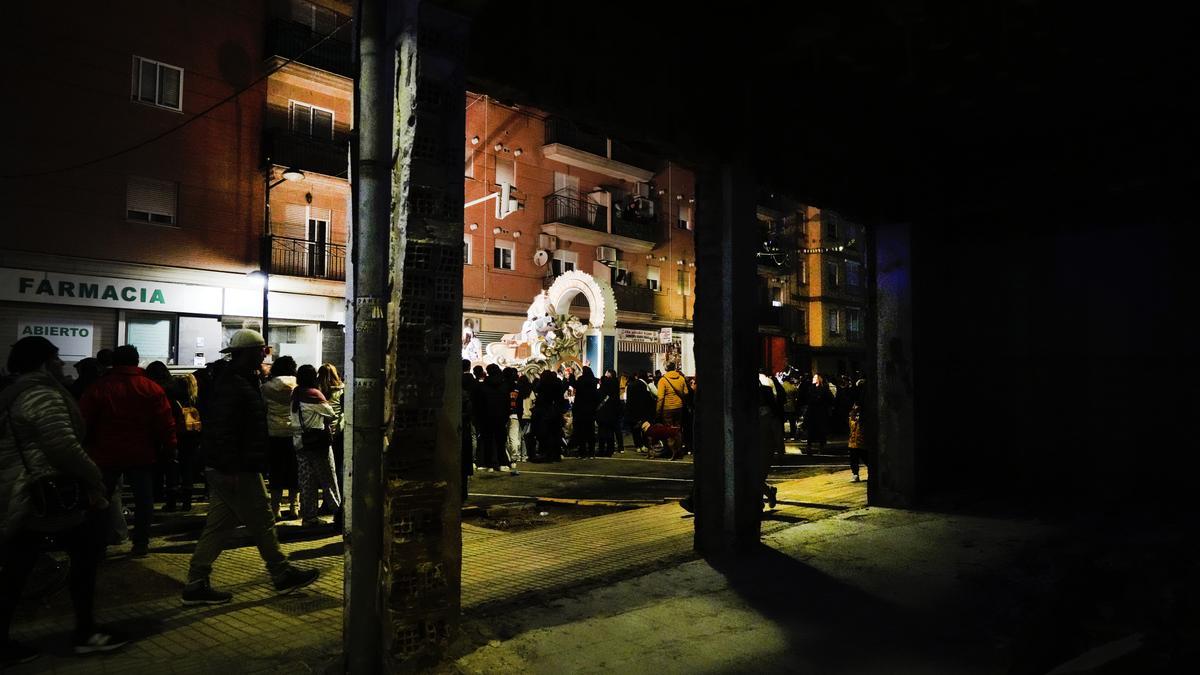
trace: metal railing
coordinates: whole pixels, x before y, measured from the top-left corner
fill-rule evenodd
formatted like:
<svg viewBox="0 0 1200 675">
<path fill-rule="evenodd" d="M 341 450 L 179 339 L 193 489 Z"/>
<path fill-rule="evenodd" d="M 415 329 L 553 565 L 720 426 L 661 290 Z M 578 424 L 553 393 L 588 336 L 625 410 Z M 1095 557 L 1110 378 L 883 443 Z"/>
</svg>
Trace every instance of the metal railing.
<svg viewBox="0 0 1200 675">
<path fill-rule="evenodd" d="M 602 232 L 607 232 L 607 208 L 585 199 L 579 198 L 567 193 L 558 192 L 545 196 L 544 201 L 544 223 L 560 223 Z"/>
<path fill-rule="evenodd" d="M 267 154 L 272 164 L 335 177 L 347 177 L 349 164 L 348 155 L 348 143 L 345 139 L 337 140 L 323 139 L 295 133 L 285 129 L 269 130 L 266 144 Z"/>
<path fill-rule="evenodd" d="M 322 41 L 325 36 L 300 23 L 284 19 L 275 19 L 267 25 L 266 44 L 268 55 L 276 55 L 286 58 L 294 58 L 298 62 L 350 78 L 355 76 L 351 42 L 352 27 L 344 25 L 332 36 Z M 348 19 L 342 16 L 339 24 L 347 23 Z"/>
<path fill-rule="evenodd" d="M 614 214 L 612 221 L 612 233 L 618 235 L 649 242 L 654 242 L 658 241 L 659 223 L 658 218 L 633 219 L 626 217 L 619 217 Z"/>
<path fill-rule="evenodd" d="M 655 312 L 654 292 L 647 288 L 643 287 L 614 284 L 613 289 L 618 310 L 637 312 L 651 314 Z"/>
<path fill-rule="evenodd" d="M 270 274 L 345 281 L 346 245 L 274 235 L 270 235 L 268 248 L 270 252 Z"/>
</svg>

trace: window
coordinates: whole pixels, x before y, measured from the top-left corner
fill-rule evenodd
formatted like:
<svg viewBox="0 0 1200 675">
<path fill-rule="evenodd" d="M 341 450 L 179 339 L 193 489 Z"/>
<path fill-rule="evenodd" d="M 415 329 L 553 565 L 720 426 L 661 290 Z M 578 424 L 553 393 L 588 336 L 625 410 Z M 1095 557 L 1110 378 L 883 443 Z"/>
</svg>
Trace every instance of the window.
<svg viewBox="0 0 1200 675">
<path fill-rule="evenodd" d="M 307 224 L 307 250 L 308 273 L 311 277 L 320 278 L 326 275 L 326 257 L 330 218 L 332 214 L 326 209 L 312 209 Z"/>
<path fill-rule="evenodd" d="M 828 333 L 832 336 L 840 335 L 839 313 L 838 309 L 830 309 L 827 314 L 828 318 Z"/>
<path fill-rule="evenodd" d="M 507 183 L 515 187 L 515 160 L 503 159 L 498 157 L 496 160 L 496 176 L 495 181 L 497 185 Z"/>
<path fill-rule="evenodd" d="M 465 178 L 474 178 L 475 174 L 474 166 L 475 156 L 475 150 L 468 144 L 465 148 L 464 175 Z"/>
<path fill-rule="evenodd" d="M 690 276 L 685 269 L 679 269 L 677 272 L 677 284 L 679 289 L 680 295 L 685 296 L 690 295 Z"/>
<path fill-rule="evenodd" d="M 560 172 L 554 172 L 554 192 L 572 198 L 579 199 L 580 185 L 579 177 L 570 175 Z"/>
<path fill-rule="evenodd" d="M 514 256 L 515 250 L 515 244 L 511 241 L 496 241 L 494 246 L 493 269 L 514 270 L 515 268 Z"/>
<path fill-rule="evenodd" d="M 289 128 L 294 133 L 312 137 L 333 140 L 334 112 L 297 101 L 289 101 Z"/>
<path fill-rule="evenodd" d="M 691 205 L 680 205 L 679 210 L 677 224 L 678 229 L 692 230 Z"/>
<path fill-rule="evenodd" d="M 132 86 L 131 96 L 132 100 L 178 111 L 182 110 L 181 102 L 183 70 L 179 68 L 140 57 L 133 56 Z"/>
<path fill-rule="evenodd" d="M 774 307 L 781 307 L 783 303 L 782 298 L 782 288 L 776 286 L 770 287 L 770 293 L 771 305 Z"/>
<path fill-rule="evenodd" d="M 849 339 L 857 339 L 861 338 L 861 312 L 857 309 L 848 309 L 846 312 L 846 327 Z"/>
<path fill-rule="evenodd" d="M 463 255 L 464 265 L 472 265 L 473 240 L 473 236 L 464 234 L 464 242 Z"/>
<path fill-rule="evenodd" d="M 173 363 L 173 320 L 160 314 L 137 314 L 131 313 L 126 316 L 124 343 L 137 347 L 141 364 L 145 364 L 154 361 L 162 361 L 169 364 Z"/>
<path fill-rule="evenodd" d="M 562 250 L 555 250 L 553 255 L 552 264 L 552 272 L 555 276 L 563 274 L 566 272 L 577 270 L 578 258 L 578 253 Z"/>
<path fill-rule="evenodd" d="M 861 266 L 859 263 L 852 261 L 846 261 L 846 281 L 847 285 L 854 288 L 858 288 L 861 284 Z"/>
<path fill-rule="evenodd" d="M 838 237 L 839 227 L 836 218 L 829 214 L 823 223 L 823 230 L 824 238 L 828 240 L 836 240 Z"/>
<path fill-rule="evenodd" d="M 807 335 L 808 330 L 807 317 L 807 311 L 803 308 L 797 308 L 797 332 Z"/>
<path fill-rule="evenodd" d="M 806 286 L 809 282 L 808 275 L 807 260 L 805 255 L 801 253 L 800 264 L 800 283 Z"/>
<path fill-rule="evenodd" d="M 652 266 L 647 268 L 647 287 L 653 291 L 661 291 L 660 268 Z"/>
<path fill-rule="evenodd" d="M 129 177 L 127 185 L 127 220 L 159 224 L 176 224 L 177 185 L 173 182 L 136 177 Z"/>
<path fill-rule="evenodd" d="M 834 261 L 827 261 L 825 265 L 825 283 L 830 288 L 838 288 L 840 285 L 840 267 L 838 263 Z"/>
<path fill-rule="evenodd" d="M 609 264 L 612 269 L 612 276 L 613 284 L 623 286 L 631 286 L 632 276 L 629 271 L 625 262 L 617 261 L 613 261 Z"/>
</svg>

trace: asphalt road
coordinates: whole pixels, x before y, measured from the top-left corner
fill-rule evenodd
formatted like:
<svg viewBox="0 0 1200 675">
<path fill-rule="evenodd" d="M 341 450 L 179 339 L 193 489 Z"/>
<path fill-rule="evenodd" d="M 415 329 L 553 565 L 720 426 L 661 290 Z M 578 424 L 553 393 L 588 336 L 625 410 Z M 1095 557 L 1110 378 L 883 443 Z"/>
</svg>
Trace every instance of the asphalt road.
<svg viewBox="0 0 1200 675">
<path fill-rule="evenodd" d="M 693 475 L 692 456 L 688 456 L 681 460 L 649 459 L 628 448 L 611 458 L 582 459 L 567 457 L 556 463 L 525 463 L 518 466 L 519 475 L 503 472 L 476 471 L 469 481 L 470 503 L 481 506 L 523 500 L 545 499 L 626 502 L 654 502 L 685 497 L 690 492 Z M 788 455 L 772 468 L 771 479 L 788 479 L 844 468 L 848 461 L 843 444 L 831 444 L 825 454 L 812 456 L 801 456 L 798 445 L 788 443 Z"/>
</svg>

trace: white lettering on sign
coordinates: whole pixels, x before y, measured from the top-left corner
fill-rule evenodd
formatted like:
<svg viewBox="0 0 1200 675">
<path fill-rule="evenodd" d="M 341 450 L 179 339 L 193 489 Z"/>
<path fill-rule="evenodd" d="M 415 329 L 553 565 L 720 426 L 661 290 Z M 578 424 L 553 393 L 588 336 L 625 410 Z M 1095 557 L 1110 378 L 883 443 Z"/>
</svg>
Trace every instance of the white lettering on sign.
<svg viewBox="0 0 1200 675">
<path fill-rule="evenodd" d="M 20 320 L 18 324 L 17 339 L 28 337 L 43 337 L 53 343 L 59 350 L 59 357 L 65 362 L 74 362 L 93 355 L 94 324 L 88 323 L 48 320 L 42 321 L 35 321 Z"/>
</svg>

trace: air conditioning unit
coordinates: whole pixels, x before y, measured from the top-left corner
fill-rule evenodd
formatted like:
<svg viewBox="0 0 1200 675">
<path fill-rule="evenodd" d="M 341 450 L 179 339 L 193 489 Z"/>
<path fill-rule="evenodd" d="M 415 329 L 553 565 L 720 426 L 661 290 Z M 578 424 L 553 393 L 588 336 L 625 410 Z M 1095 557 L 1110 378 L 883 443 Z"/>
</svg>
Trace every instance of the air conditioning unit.
<svg viewBox="0 0 1200 675">
<path fill-rule="evenodd" d="M 555 235 L 539 234 L 538 244 L 538 248 L 549 251 L 558 250 L 558 239 Z"/>
<path fill-rule="evenodd" d="M 618 251 L 614 247 L 602 246 L 596 247 L 596 260 L 603 262 L 614 262 L 618 260 Z"/>
</svg>

